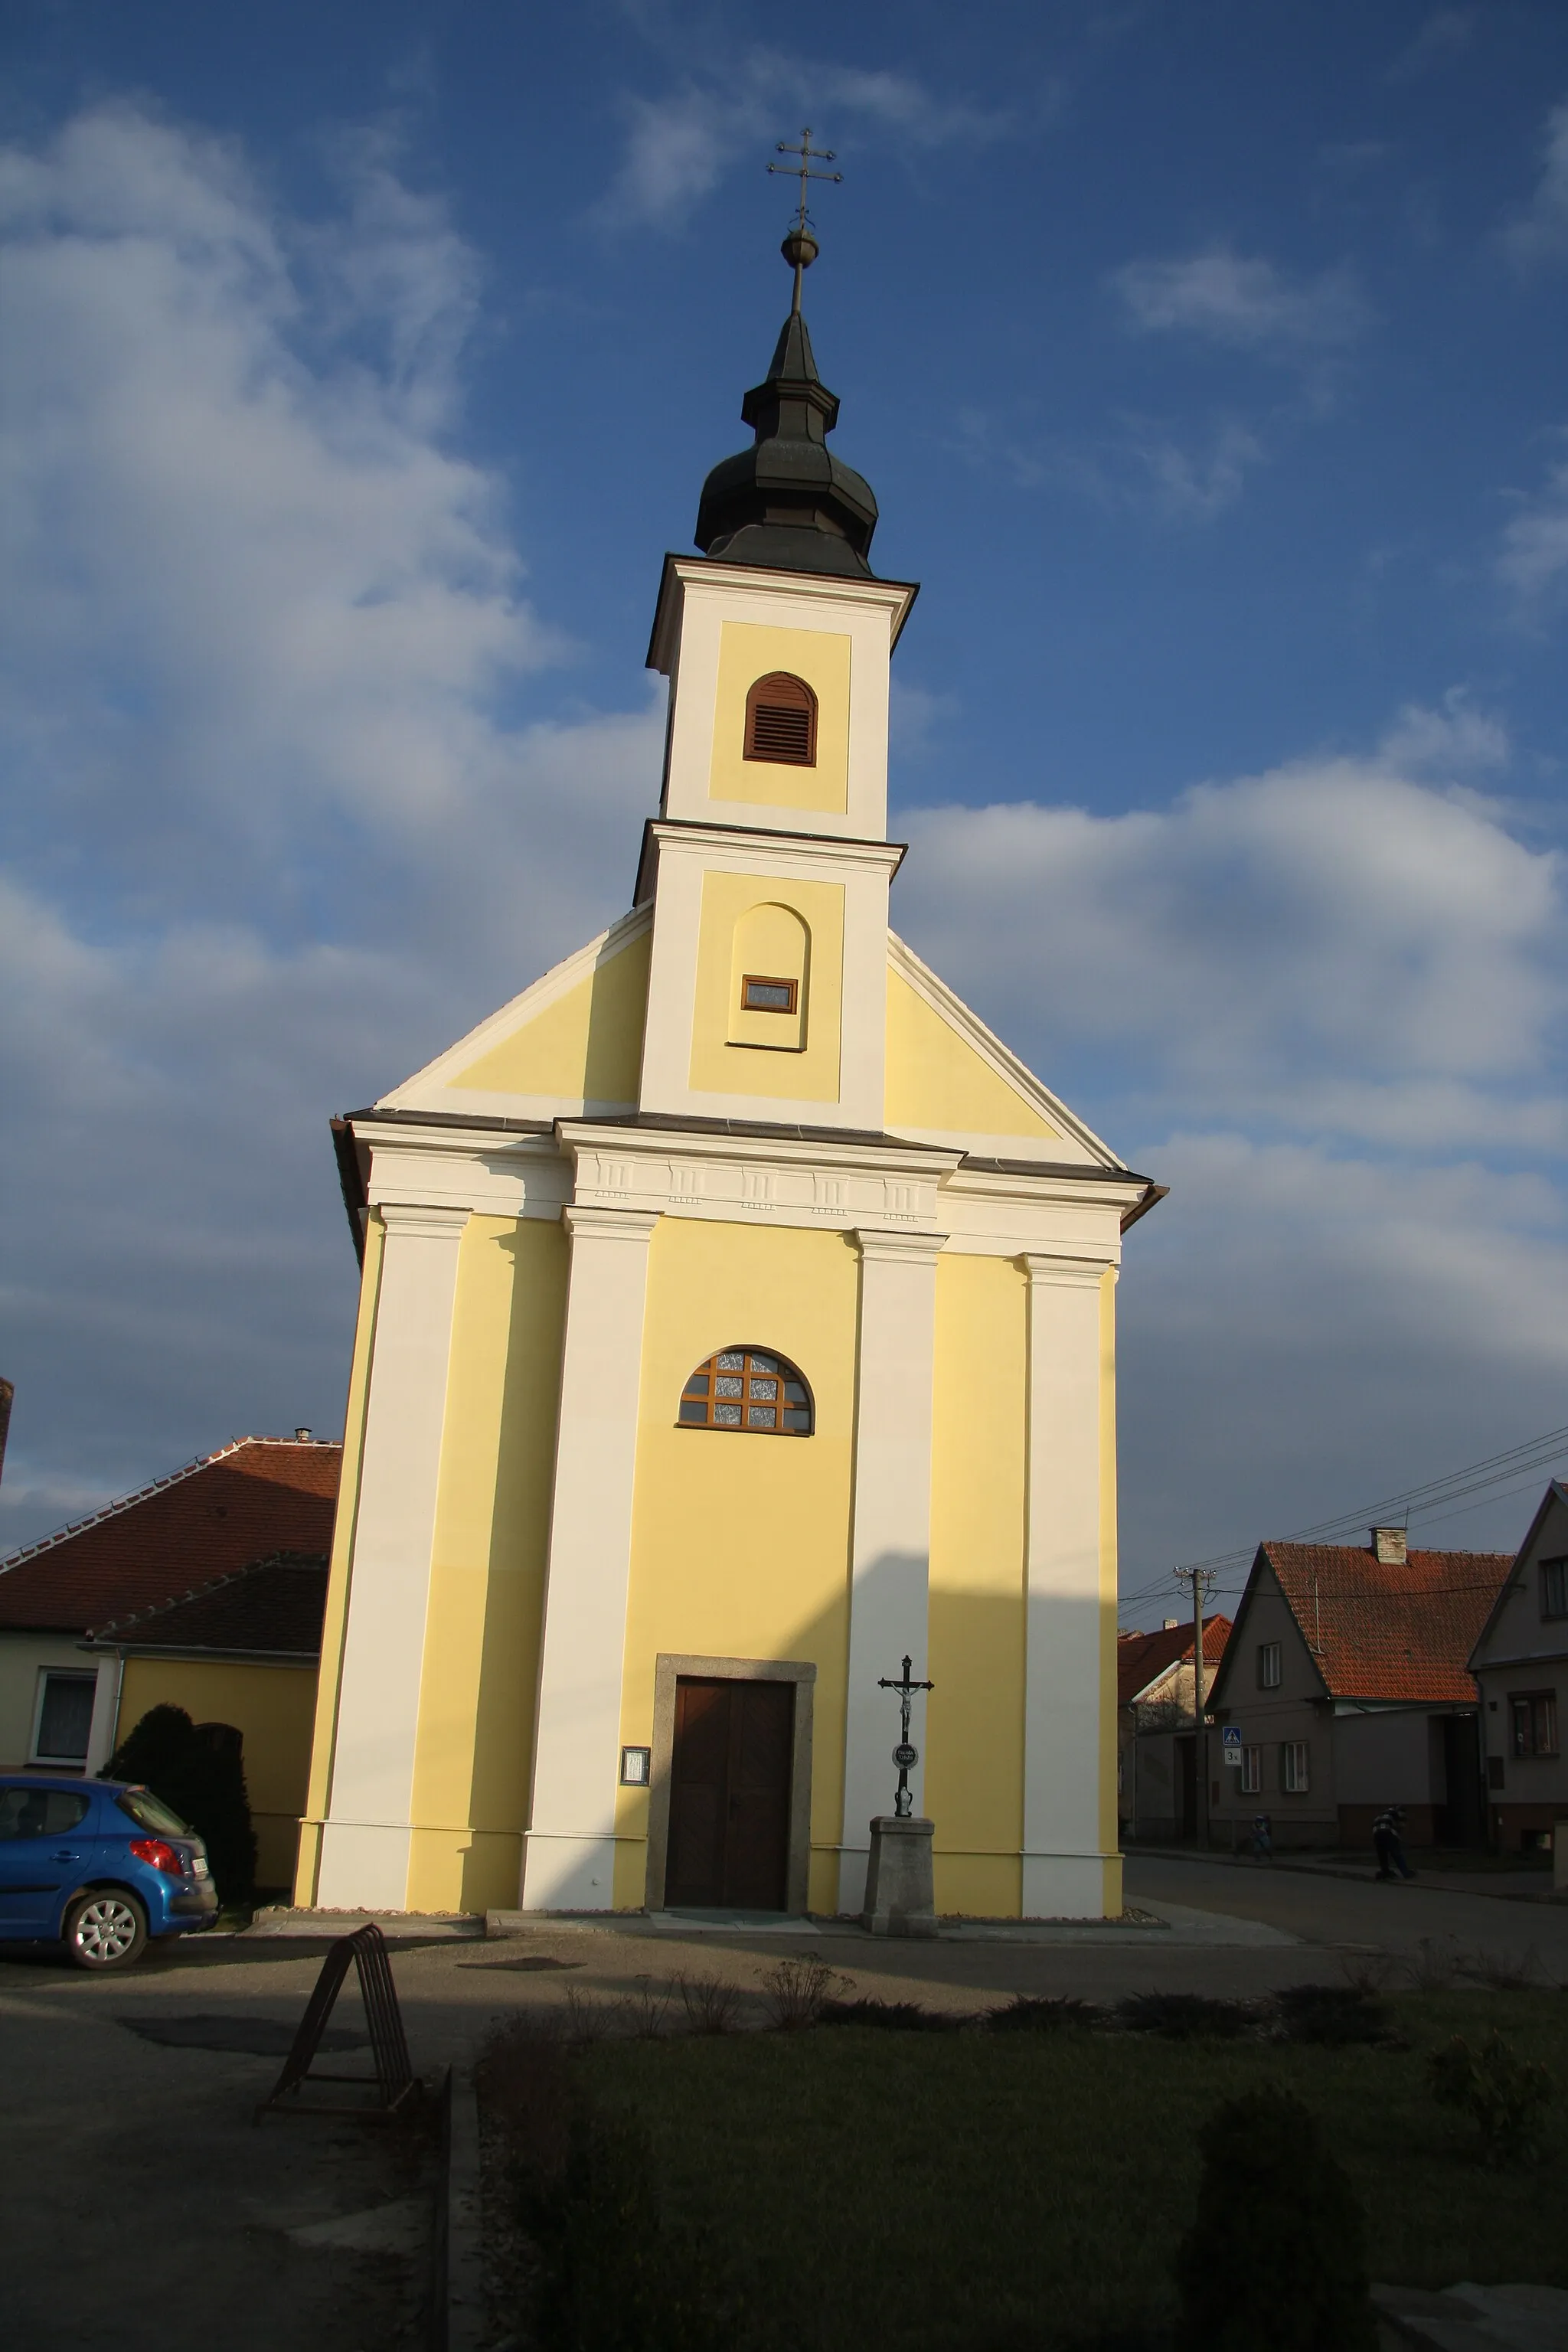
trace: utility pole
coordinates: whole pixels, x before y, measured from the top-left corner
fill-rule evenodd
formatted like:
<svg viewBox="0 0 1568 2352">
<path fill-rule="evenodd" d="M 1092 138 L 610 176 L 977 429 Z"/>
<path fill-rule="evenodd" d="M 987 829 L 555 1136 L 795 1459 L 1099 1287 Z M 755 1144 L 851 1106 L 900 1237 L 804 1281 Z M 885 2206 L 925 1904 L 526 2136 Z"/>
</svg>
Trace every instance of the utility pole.
<svg viewBox="0 0 1568 2352">
<path fill-rule="evenodd" d="M 1194 1829 L 1200 1850 L 1206 1851 L 1209 1843 L 1209 1797 L 1207 1737 L 1205 1717 L 1204 1655 L 1204 1601 L 1214 1582 L 1212 1575 L 1205 1570 L 1178 1568 L 1173 1572 L 1176 1580 L 1191 1586 L 1194 1634 Z"/>
</svg>

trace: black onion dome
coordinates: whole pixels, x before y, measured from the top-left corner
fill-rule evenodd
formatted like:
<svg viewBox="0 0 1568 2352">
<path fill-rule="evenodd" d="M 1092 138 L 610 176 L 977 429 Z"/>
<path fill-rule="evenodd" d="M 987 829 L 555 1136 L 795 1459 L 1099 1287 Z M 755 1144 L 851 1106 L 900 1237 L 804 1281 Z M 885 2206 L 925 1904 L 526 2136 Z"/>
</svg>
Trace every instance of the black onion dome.
<svg viewBox="0 0 1568 2352">
<path fill-rule="evenodd" d="M 878 518 L 877 501 L 867 481 L 827 449 L 825 438 L 837 423 L 839 402 L 819 381 L 805 319 L 795 310 L 784 322 L 765 381 L 745 394 L 741 415 L 754 429 L 754 445 L 716 465 L 704 482 L 694 538 L 704 554 L 731 562 L 810 572 L 873 577 L 867 558 Z"/>
</svg>

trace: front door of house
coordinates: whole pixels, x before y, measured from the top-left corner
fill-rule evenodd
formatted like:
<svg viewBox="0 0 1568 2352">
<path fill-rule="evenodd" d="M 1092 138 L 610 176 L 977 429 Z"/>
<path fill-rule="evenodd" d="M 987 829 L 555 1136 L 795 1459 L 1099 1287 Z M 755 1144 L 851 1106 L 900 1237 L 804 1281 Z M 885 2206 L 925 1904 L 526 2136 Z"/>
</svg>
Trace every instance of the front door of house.
<svg viewBox="0 0 1568 2352">
<path fill-rule="evenodd" d="M 665 1902 L 667 1906 L 785 1909 L 795 1695 L 794 1683 L 682 1677 L 677 1683 Z"/>
</svg>

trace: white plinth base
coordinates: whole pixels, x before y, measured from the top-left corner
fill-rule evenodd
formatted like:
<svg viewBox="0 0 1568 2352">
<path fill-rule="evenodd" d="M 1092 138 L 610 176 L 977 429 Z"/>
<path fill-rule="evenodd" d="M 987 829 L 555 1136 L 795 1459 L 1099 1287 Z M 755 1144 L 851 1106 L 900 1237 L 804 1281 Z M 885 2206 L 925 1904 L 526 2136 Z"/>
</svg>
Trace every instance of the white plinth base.
<svg viewBox="0 0 1568 2352">
<path fill-rule="evenodd" d="M 874 1817 L 869 1824 L 871 1839 L 861 1925 L 873 1935 L 933 1937 L 937 1932 L 934 1910 L 932 1852 L 934 1822 L 927 1818 Z"/>
<path fill-rule="evenodd" d="M 616 1841 L 613 1835 L 590 1836 L 530 1832 L 526 1836 L 521 1891 L 521 1906 L 527 1911 L 611 1911 L 614 1907 L 614 1869 Z"/>
<path fill-rule="evenodd" d="M 405 1825 L 328 1821 L 323 1823 L 315 1903 L 323 1908 L 400 1911 L 405 1908 L 412 1830 Z"/>
<path fill-rule="evenodd" d="M 1105 1916 L 1106 1862 L 1114 1858 L 1098 1853 L 1057 1855 L 1026 1853 L 1022 1859 L 1022 1912 L 1025 1918 L 1099 1919 Z"/>
</svg>

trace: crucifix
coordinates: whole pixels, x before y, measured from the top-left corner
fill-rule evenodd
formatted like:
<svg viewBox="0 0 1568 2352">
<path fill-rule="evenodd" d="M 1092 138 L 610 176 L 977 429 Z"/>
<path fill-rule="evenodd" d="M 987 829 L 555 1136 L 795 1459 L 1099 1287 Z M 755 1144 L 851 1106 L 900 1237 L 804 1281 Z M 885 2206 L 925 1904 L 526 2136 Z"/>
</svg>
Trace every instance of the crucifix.
<svg viewBox="0 0 1568 2352">
<path fill-rule="evenodd" d="M 778 142 L 775 152 L 799 158 L 799 166 L 771 162 L 766 165 L 769 173 L 799 177 L 800 190 L 797 218 L 786 236 L 782 249 L 784 257 L 795 268 L 795 282 L 792 314 L 800 312 L 803 272 L 817 256 L 818 247 L 807 218 L 807 183 L 814 180 L 838 183 L 844 178 L 840 173 L 816 173 L 809 168 L 813 161 L 829 163 L 836 160 L 835 152 L 816 150 L 811 144 L 811 130 L 804 127 L 798 148 Z"/>
<path fill-rule="evenodd" d="M 935 1686 L 931 1682 L 911 1680 L 911 1658 L 907 1654 L 903 1657 L 901 1679 L 879 1678 L 878 1686 L 898 1692 L 900 1699 L 901 1734 L 900 1745 L 892 1751 L 892 1759 L 899 1768 L 899 1780 L 895 1801 L 895 1817 L 906 1820 L 912 1816 L 912 1797 L 908 1785 L 908 1771 L 919 1762 L 919 1750 L 909 1741 L 912 1696 L 917 1691 L 929 1691 Z"/>
</svg>

